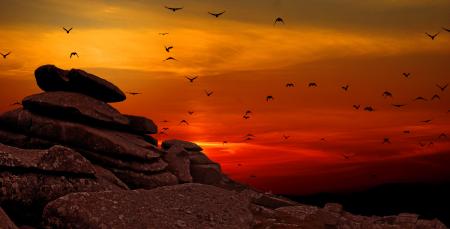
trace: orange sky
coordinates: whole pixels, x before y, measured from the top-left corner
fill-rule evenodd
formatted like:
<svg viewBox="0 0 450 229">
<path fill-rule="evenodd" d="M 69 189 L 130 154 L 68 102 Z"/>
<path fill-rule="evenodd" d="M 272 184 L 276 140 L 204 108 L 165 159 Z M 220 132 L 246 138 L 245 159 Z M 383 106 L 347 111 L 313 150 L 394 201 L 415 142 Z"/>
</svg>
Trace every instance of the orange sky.
<svg viewBox="0 0 450 229">
<path fill-rule="evenodd" d="M 124 113 L 147 116 L 163 127 L 169 127 L 168 136 L 156 136 L 160 139 L 177 138 L 198 142 L 208 155 L 221 163 L 226 173 L 239 180 L 278 193 L 307 193 L 359 188 L 388 182 L 409 181 L 436 181 L 450 178 L 450 142 L 446 139 L 437 140 L 441 133 L 450 134 L 450 92 L 438 90 L 436 84 L 444 85 L 450 82 L 450 34 L 440 27 L 450 27 L 450 1 L 400 0 L 290 1 L 286 0 L 206 1 L 80 1 L 72 3 L 53 0 L 21 1 L 0 1 L 3 13 L 0 17 L 0 53 L 13 52 L 6 59 L 0 58 L 0 113 L 12 109 L 9 105 L 27 95 L 40 92 L 34 81 L 33 72 L 40 65 L 50 63 L 63 68 L 83 68 L 112 82 L 124 90 L 144 93 L 113 105 Z M 354 110 L 352 104 L 371 105 L 377 110 L 372 113 Z M 430 99 L 435 94 L 440 95 L 441 100 L 413 102 L 418 95 Z M 227 11 L 219 18 L 210 17 L 207 11 Z M 273 20 L 279 16 L 284 18 L 286 25 L 273 26 Z M 164 5 L 185 7 L 175 13 L 164 9 Z M 192 85 L 184 78 L 189 75 L 199 75 Z M 250 132 L 257 138 L 244 143 L 244 136 Z M 246 110 L 252 110 L 251 118 L 245 121 L 242 117 Z M 382 98 L 383 91 L 393 92 L 393 98 Z M 381 144 L 384 137 L 391 137 L 392 145 Z M 425 33 L 440 33 L 433 42 Z M 61 26 L 74 27 L 69 35 L 64 32 Z M 392 107 L 392 103 L 409 104 L 401 109 Z M 190 126 L 177 125 L 181 119 L 189 120 Z M 165 53 L 164 45 L 174 45 L 171 53 Z M 68 58 L 71 51 L 77 51 L 80 58 Z M 318 88 L 308 88 L 307 84 L 313 81 L 319 84 Z M 434 146 L 422 147 L 418 144 L 434 141 Z M 410 80 L 403 77 L 402 72 L 412 72 Z M 350 160 L 345 160 L 341 154 L 356 155 Z M 163 62 L 169 56 L 175 57 L 179 61 Z M 348 93 L 340 89 L 344 84 L 350 84 Z M 205 96 L 204 90 L 215 91 L 211 97 Z M 295 88 L 285 88 L 287 82 L 295 83 Z M 273 95 L 274 101 L 266 102 L 267 95 Z M 430 125 L 419 122 L 431 118 Z M 159 32 L 169 32 L 168 36 L 159 36 Z M 403 134 L 403 130 L 411 130 L 412 134 Z M 288 140 L 283 140 L 283 135 L 290 135 Z M 191 117 L 188 110 L 196 111 Z M 171 122 L 161 123 L 165 118 Z"/>
</svg>

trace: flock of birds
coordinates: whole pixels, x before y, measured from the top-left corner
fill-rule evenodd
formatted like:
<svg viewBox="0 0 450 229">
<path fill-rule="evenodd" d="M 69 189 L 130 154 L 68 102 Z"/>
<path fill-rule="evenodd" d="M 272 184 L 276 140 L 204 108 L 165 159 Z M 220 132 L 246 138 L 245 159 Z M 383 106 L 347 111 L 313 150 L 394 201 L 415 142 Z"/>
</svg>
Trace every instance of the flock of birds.
<svg viewBox="0 0 450 229">
<path fill-rule="evenodd" d="M 354 104 L 353 107 L 356 111 L 362 109 L 367 112 L 375 112 L 376 110 L 374 107 L 369 105 L 364 107 L 359 104 Z M 208 14 L 216 18 L 218 18 L 227 12 L 225 11 L 221 11 L 219 12 L 208 12 Z M 252 117 L 252 110 L 246 110 L 241 118 L 247 120 Z M 199 76 L 185 76 L 189 83 L 194 83 L 198 80 Z M 165 6 L 166 9 L 171 11 L 174 13 L 185 8 L 183 7 L 173 7 Z M 243 142 L 255 139 L 255 135 L 249 133 L 243 137 Z M 277 17 L 273 22 L 274 26 L 278 24 L 285 24 L 283 17 Z M 386 98 L 393 98 L 393 93 L 385 90 L 381 95 Z M 432 40 L 436 39 L 440 32 L 439 32 L 433 34 L 427 33 L 424 34 Z M 448 83 L 444 85 L 435 85 L 439 88 L 440 92 L 444 92 L 448 88 Z M 342 156 L 344 160 L 349 160 L 356 154 L 343 154 Z M 422 147 L 430 146 L 435 144 L 431 141 L 427 143 L 421 142 L 418 144 Z M 267 102 L 271 102 L 275 100 L 274 95 L 267 95 L 265 99 Z M 169 54 L 175 46 L 164 46 L 164 50 Z M 167 135 L 168 127 L 163 127 L 159 133 L 161 135 Z M 319 86 L 316 82 L 310 82 L 307 86 L 310 88 L 315 88 Z M 179 125 L 184 125 L 189 126 L 190 124 L 185 118 L 179 122 Z M 391 144 L 391 141 L 389 137 L 384 137 L 382 143 L 383 144 Z M 419 96 L 414 99 L 414 101 L 428 101 L 427 98 Z M 75 57 L 79 58 L 78 52 L 74 51 L 70 53 L 69 58 Z M 288 88 L 292 88 L 296 86 L 294 82 L 289 82 L 284 85 Z M 212 90 L 204 90 L 206 96 L 211 97 L 214 93 Z M 429 100 L 440 100 L 441 98 L 438 94 L 434 94 Z M 447 139 L 448 137 L 446 133 L 441 133 L 437 139 Z M 11 51 L 4 53 L 0 53 L 0 54 L 5 60 L 11 53 Z M 392 107 L 399 108 L 406 106 L 408 104 L 392 104 Z M 168 56 L 164 61 L 176 61 L 177 59 L 172 56 Z M 401 74 L 406 78 L 411 78 L 411 72 L 405 72 Z M 346 92 L 350 89 L 350 85 L 344 85 L 340 88 Z M 65 27 L 61 27 L 68 35 L 73 29 L 72 27 L 68 29 Z M 128 94 L 133 96 L 141 94 L 140 92 L 125 92 Z M 432 122 L 432 119 L 419 121 L 423 123 L 428 123 Z M 282 139 L 287 140 L 291 137 L 283 134 Z M 21 105 L 21 102 L 15 102 L 10 106 Z M 410 134 L 411 130 L 404 130 L 403 134 Z M 168 32 L 163 32 L 158 35 L 164 36 L 168 35 Z M 443 31 L 450 32 L 450 30 L 442 26 Z M 188 115 L 193 115 L 195 111 L 188 111 Z M 168 123 L 168 120 L 162 120 L 161 123 Z M 326 141 L 326 138 L 321 138 L 320 141 Z M 229 141 L 223 141 L 224 146 Z M 237 165 L 241 167 L 241 164 Z M 255 177 L 254 175 L 249 177 Z M 450 109 L 448 111 L 450 114 Z"/>
</svg>

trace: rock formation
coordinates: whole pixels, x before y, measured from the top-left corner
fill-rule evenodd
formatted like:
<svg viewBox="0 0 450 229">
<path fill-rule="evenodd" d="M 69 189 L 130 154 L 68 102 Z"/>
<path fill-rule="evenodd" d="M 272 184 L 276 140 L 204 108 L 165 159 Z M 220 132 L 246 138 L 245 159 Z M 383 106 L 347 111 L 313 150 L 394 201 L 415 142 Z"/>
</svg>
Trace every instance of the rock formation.
<svg viewBox="0 0 450 229">
<path fill-rule="evenodd" d="M 29 226 L 41 228 L 446 228 L 439 220 L 422 220 L 413 214 L 385 217 L 374 217 L 356 216 L 344 211 L 340 205 L 330 203 L 323 208 L 303 205 L 281 197 L 260 192 L 230 179 L 223 173 L 219 164 L 210 160 L 203 152 L 202 148 L 194 143 L 178 140 L 166 140 L 158 148 L 158 141 L 150 135 L 159 131 L 153 121 L 144 117 L 122 114 L 107 103 L 126 100 L 124 93 L 112 83 L 81 70 L 63 70 L 51 65 L 44 65 L 35 71 L 37 85 L 46 92 L 25 97 L 22 102 L 24 107 L 0 114 L 0 228 L 13 228 Z"/>
</svg>

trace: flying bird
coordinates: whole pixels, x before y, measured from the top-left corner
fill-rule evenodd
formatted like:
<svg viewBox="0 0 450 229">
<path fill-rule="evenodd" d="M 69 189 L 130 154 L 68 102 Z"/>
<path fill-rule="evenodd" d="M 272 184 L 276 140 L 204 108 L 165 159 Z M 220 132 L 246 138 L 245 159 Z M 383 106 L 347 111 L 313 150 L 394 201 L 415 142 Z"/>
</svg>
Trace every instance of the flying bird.
<svg viewBox="0 0 450 229">
<path fill-rule="evenodd" d="M 372 112 L 374 111 L 374 108 L 370 106 L 368 106 L 364 108 L 365 111 Z"/>
<path fill-rule="evenodd" d="M 424 33 L 433 40 L 438 36 L 440 32 L 437 33 L 432 35 L 428 33 Z"/>
<path fill-rule="evenodd" d="M 171 49 L 173 49 L 173 46 L 165 46 L 165 48 L 166 52 L 170 52 Z"/>
<path fill-rule="evenodd" d="M 349 87 L 349 85 L 345 85 L 341 87 L 344 91 L 348 91 Z"/>
<path fill-rule="evenodd" d="M 223 143 L 222 141 L 223 145 L 228 144 L 228 141 L 223 141 Z"/>
<path fill-rule="evenodd" d="M 422 147 L 424 147 L 428 144 L 421 142 L 419 142 L 419 145 Z"/>
<path fill-rule="evenodd" d="M 161 122 L 166 123 L 170 122 L 167 120 L 162 120 Z"/>
<path fill-rule="evenodd" d="M 294 87 L 295 86 L 294 83 L 288 83 L 287 82 L 286 87 Z"/>
<path fill-rule="evenodd" d="M 348 154 L 342 154 L 342 155 L 345 160 L 349 160 L 354 156 L 356 155 L 354 154 L 350 155 Z"/>
<path fill-rule="evenodd" d="M 252 111 L 248 110 L 245 112 L 245 115 L 248 115 L 252 113 Z"/>
<path fill-rule="evenodd" d="M 442 27 L 443 30 L 449 32 L 450 32 L 450 29 L 448 29 L 444 27 Z"/>
<path fill-rule="evenodd" d="M 72 56 L 77 56 L 79 59 L 79 56 L 77 52 L 71 52 L 70 54 L 70 58 L 72 58 Z"/>
<path fill-rule="evenodd" d="M 446 90 L 446 89 L 448 86 L 448 82 L 446 85 L 442 86 L 441 86 L 437 84 L 435 85 L 442 91 Z"/>
<path fill-rule="evenodd" d="M 286 141 L 287 140 L 291 137 L 287 135 L 283 135 L 283 137 Z"/>
<path fill-rule="evenodd" d="M 165 61 L 173 60 L 175 61 L 178 60 L 172 57 L 169 57 L 164 60 Z"/>
<path fill-rule="evenodd" d="M 190 82 L 191 83 L 195 82 L 193 81 L 195 80 L 199 77 L 195 76 L 193 77 L 186 77 Z"/>
<path fill-rule="evenodd" d="M 425 101 L 429 101 L 425 98 L 420 96 L 416 98 L 415 97 L 414 101 L 419 101 L 420 100 Z"/>
<path fill-rule="evenodd" d="M 185 120 L 184 119 L 180 121 L 179 125 L 186 124 L 184 125 L 189 125 L 189 123 Z"/>
<path fill-rule="evenodd" d="M 63 26 L 63 31 L 64 29 L 66 33 L 69 34 L 70 32 L 73 28 L 67 29 L 64 27 Z"/>
<path fill-rule="evenodd" d="M 382 94 L 385 98 L 390 97 L 392 98 L 393 96 L 391 95 L 393 94 L 388 91 L 384 91 L 386 92 L 382 92 L 384 93 Z"/>
<path fill-rule="evenodd" d="M 441 99 L 439 95 L 436 94 L 432 96 L 431 100 L 438 99 L 440 100 Z"/>
<path fill-rule="evenodd" d="M 410 134 L 412 132 L 409 130 L 404 130 L 403 133 L 406 134 Z"/>
<path fill-rule="evenodd" d="M 404 77 L 409 78 L 411 74 L 412 73 L 406 72 L 404 72 L 403 75 Z"/>
<path fill-rule="evenodd" d="M 246 115 L 244 115 L 243 118 L 247 120 L 247 119 L 252 118 L 250 116 Z"/>
<path fill-rule="evenodd" d="M 392 104 L 392 106 L 399 108 L 404 107 L 402 106 L 406 106 L 406 104 Z"/>
<path fill-rule="evenodd" d="M 250 137 L 254 138 L 255 136 L 254 135 L 249 133 L 250 134 L 248 134 L 245 136 L 243 137 Z"/>
<path fill-rule="evenodd" d="M 162 128 L 163 131 L 168 131 L 170 129 L 167 127 Z"/>
<path fill-rule="evenodd" d="M 426 123 L 427 123 L 427 124 L 431 122 L 433 120 L 429 119 L 427 120 L 423 120 L 419 122 Z"/>
<path fill-rule="evenodd" d="M 211 91 L 205 90 L 205 94 L 209 97 L 213 94 L 213 91 Z"/>
<path fill-rule="evenodd" d="M 183 9 L 183 7 L 176 7 L 178 8 L 174 7 L 171 7 L 165 6 L 165 8 L 174 12 L 175 12 L 179 10 Z"/>
<path fill-rule="evenodd" d="M 250 137 L 249 137 L 248 137 L 243 140 L 245 141 L 249 141 L 254 139 Z"/>
<path fill-rule="evenodd" d="M 193 115 L 194 113 L 194 111 L 188 111 L 189 116 L 190 115 Z"/>
<path fill-rule="evenodd" d="M 314 82 L 312 82 L 308 84 L 308 87 L 317 87 L 318 85 Z"/>
<path fill-rule="evenodd" d="M 159 33 L 159 35 L 164 36 L 170 34 L 166 32 L 162 32 L 164 33 Z"/>
<path fill-rule="evenodd" d="M 216 17 L 217 18 L 223 14 L 225 13 L 225 11 L 221 11 L 223 12 L 217 13 L 208 12 L 209 14 Z"/>
<path fill-rule="evenodd" d="M 129 94 L 133 96 L 138 95 L 143 93 L 137 92 L 127 92 L 127 94 Z"/>
<path fill-rule="evenodd" d="M 444 133 L 441 133 L 438 138 L 441 139 L 447 139 L 448 137 L 448 135 Z"/>
<path fill-rule="evenodd" d="M 390 138 L 385 137 L 383 140 L 383 144 L 391 144 Z"/>
<path fill-rule="evenodd" d="M 361 106 L 362 105 L 353 105 L 353 108 L 357 110 L 359 110 Z"/>
<path fill-rule="evenodd" d="M 10 56 L 11 52 L 9 52 L 5 54 L 1 53 L 0 52 L 0 56 L 1 54 L 4 59 L 6 59 L 9 54 Z"/>
<path fill-rule="evenodd" d="M 274 100 L 274 97 L 270 95 L 266 97 L 266 101 L 269 102 L 270 100 Z"/>
<path fill-rule="evenodd" d="M 277 17 L 274 22 L 274 26 L 275 25 L 278 23 L 285 24 L 283 19 L 281 17 Z"/>
</svg>

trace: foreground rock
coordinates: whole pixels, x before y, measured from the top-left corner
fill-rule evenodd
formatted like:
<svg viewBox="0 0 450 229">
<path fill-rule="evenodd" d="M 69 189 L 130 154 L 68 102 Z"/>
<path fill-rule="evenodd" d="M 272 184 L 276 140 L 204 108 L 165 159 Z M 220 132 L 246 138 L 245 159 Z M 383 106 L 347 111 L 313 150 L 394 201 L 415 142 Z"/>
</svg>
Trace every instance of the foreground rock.
<svg viewBox="0 0 450 229">
<path fill-rule="evenodd" d="M 128 187 L 116 185 L 112 181 L 114 176 L 111 174 L 97 174 L 97 170 L 90 162 L 85 159 L 78 153 L 70 149 L 60 146 L 55 146 L 47 150 L 25 150 L 7 146 L 0 144 L 0 166 L 2 169 L 0 172 L 0 204 L 3 208 L 15 222 L 30 223 L 38 224 L 43 207 L 49 202 L 70 193 L 88 191 L 123 190 Z"/>
<path fill-rule="evenodd" d="M 84 94 L 105 102 L 117 102 L 124 101 L 126 98 L 125 94 L 117 87 L 111 83 L 101 78 L 78 69 L 72 69 L 69 71 L 60 69 L 53 65 L 44 65 L 35 70 L 35 76 L 38 86 L 45 91 L 63 91 L 76 92 Z"/>
<path fill-rule="evenodd" d="M 47 205 L 43 215 L 45 228 L 169 228 L 250 228 L 252 220 L 252 215 L 249 209 L 250 204 L 247 199 L 242 197 L 236 193 L 211 186 L 196 184 L 185 184 L 158 188 L 151 190 L 144 190 L 113 192 L 83 193 L 71 194 L 56 200 Z"/>
<path fill-rule="evenodd" d="M 6 214 L 0 206 L 0 228 L 3 229 L 18 229 L 17 227 Z"/>
</svg>

